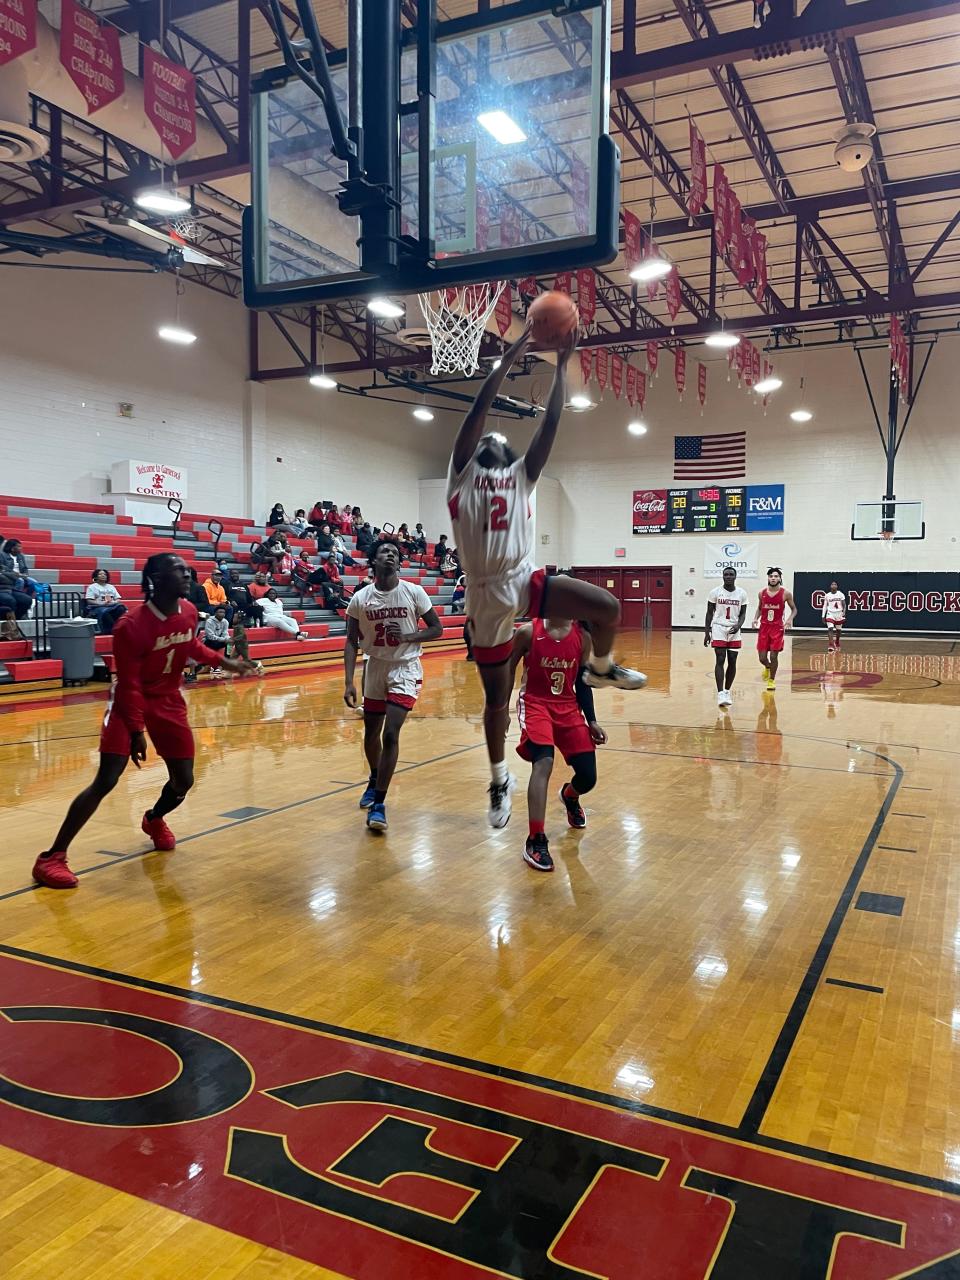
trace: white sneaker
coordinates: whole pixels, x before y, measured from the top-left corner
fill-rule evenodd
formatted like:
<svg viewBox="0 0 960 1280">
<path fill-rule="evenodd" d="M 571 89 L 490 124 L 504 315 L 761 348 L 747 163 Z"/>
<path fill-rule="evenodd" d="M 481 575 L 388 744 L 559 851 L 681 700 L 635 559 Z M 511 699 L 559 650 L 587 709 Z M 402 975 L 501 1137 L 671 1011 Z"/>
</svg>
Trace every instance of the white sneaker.
<svg viewBox="0 0 960 1280">
<path fill-rule="evenodd" d="M 511 793 L 516 789 L 517 781 L 514 775 L 508 774 L 507 781 L 501 784 L 491 783 L 488 789 L 489 798 L 488 819 L 490 825 L 495 828 L 504 828 L 510 820 L 512 809 Z"/>
<path fill-rule="evenodd" d="M 732 693 L 728 690 L 721 691 L 722 695 L 723 704 L 727 706 L 732 705 Z"/>
<path fill-rule="evenodd" d="M 583 679 L 587 685 L 594 688 L 613 687 L 630 690 L 638 689 L 644 687 L 647 682 L 647 676 L 639 671 L 623 667 L 613 663 L 605 673 L 599 673 L 595 671 L 588 665 Z"/>
</svg>

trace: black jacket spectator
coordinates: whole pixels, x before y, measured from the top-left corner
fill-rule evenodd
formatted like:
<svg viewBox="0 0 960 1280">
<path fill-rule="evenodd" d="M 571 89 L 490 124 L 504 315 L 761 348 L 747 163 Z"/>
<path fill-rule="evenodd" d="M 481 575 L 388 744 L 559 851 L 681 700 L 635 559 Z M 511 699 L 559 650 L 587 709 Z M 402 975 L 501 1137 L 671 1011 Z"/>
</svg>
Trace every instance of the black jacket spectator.
<svg viewBox="0 0 960 1280">
<path fill-rule="evenodd" d="M 262 607 L 252 597 L 247 587 L 240 581 L 239 572 L 233 568 L 229 573 L 229 577 L 224 586 L 230 605 L 247 619 L 252 620 L 259 626 L 263 626 L 263 614 Z"/>
<path fill-rule="evenodd" d="M 320 555 L 324 558 L 334 547 L 333 538 L 329 523 L 325 522 L 318 533 L 316 538 L 317 544 L 317 549 Z"/>
<path fill-rule="evenodd" d="M 358 552 L 365 555 L 368 554 L 375 541 L 373 533 L 368 522 L 364 522 L 357 530 L 356 535 L 356 544 Z"/>
</svg>

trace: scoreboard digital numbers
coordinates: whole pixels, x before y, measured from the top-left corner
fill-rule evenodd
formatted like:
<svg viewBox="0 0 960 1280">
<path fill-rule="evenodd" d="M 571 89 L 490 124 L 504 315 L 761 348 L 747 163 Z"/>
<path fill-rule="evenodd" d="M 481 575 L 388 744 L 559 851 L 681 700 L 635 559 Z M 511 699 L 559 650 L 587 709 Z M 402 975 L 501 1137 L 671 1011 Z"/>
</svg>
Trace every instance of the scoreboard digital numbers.
<svg viewBox="0 0 960 1280">
<path fill-rule="evenodd" d="M 662 533 L 742 533 L 745 529 L 745 487 L 722 487 L 711 486 L 693 489 L 645 490 L 634 491 L 633 534 Z"/>
</svg>

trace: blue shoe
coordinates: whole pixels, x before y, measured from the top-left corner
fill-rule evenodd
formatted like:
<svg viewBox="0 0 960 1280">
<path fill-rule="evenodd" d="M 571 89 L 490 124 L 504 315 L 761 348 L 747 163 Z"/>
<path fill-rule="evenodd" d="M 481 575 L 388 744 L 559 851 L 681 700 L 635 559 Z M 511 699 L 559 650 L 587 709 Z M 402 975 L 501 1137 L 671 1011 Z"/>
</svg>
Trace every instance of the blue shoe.
<svg viewBox="0 0 960 1280">
<path fill-rule="evenodd" d="M 363 809 L 369 809 L 374 805 L 375 799 L 375 786 L 371 783 L 369 783 L 359 799 L 359 807 Z"/>
<path fill-rule="evenodd" d="M 368 829 L 380 831 L 385 831 L 388 825 L 384 804 L 373 803 L 369 809 L 367 815 L 366 824 Z"/>
</svg>

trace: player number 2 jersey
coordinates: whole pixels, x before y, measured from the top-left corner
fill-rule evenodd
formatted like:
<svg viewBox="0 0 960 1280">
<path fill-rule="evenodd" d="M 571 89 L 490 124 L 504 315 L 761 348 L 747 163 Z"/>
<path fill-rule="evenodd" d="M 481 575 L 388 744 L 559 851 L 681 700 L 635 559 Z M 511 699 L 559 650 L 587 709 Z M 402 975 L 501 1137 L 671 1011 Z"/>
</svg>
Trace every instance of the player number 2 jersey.
<svg viewBox="0 0 960 1280">
<path fill-rule="evenodd" d="M 448 469 L 447 499 L 457 549 L 470 581 L 492 577 L 509 576 L 531 559 L 532 519 L 530 499 L 535 487 L 528 478 L 523 457 L 504 470 L 489 470 L 481 467 L 473 456 L 459 475 L 455 471 L 452 457 Z"/>
<path fill-rule="evenodd" d="M 396 587 L 388 591 L 380 591 L 374 582 L 356 591 L 348 604 L 347 615 L 359 621 L 361 648 L 368 656 L 392 662 L 412 661 L 420 656 L 422 646 L 418 643 L 397 643 L 396 634 L 417 631 L 419 619 L 433 607 L 429 597 L 422 586 L 400 579 Z"/>
</svg>

